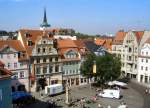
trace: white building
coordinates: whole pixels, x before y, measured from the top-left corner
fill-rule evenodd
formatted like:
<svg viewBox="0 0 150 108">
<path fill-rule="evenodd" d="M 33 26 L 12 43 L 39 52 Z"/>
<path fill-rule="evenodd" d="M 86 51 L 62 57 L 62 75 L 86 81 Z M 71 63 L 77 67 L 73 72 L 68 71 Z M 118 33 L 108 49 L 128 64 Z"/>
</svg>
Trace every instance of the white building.
<svg viewBox="0 0 150 108">
<path fill-rule="evenodd" d="M 11 71 L 13 74 L 11 83 L 12 85 L 12 89 L 13 91 L 20 90 L 18 91 L 23 90 L 29 91 L 29 75 L 28 66 L 28 62 L 25 49 L 24 48 L 20 42 L 21 41 L 15 40 L 6 40 L 8 41 L 4 40 L 6 41 L 0 41 L 0 61 L 2 61 L 5 65 L 4 67 Z"/>
<path fill-rule="evenodd" d="M 137 78 L 138 70 L 137 66 L 138 62 L 138 58 L 139 46 L 144 34 L 144 32 L 142 31 L 128 31 L 130 32 L 119 31 L 116 35 L 113 42 L 112 47 L 112 53 L 121 58 L 122 67 L 121 68 L 122 74 L 123 76 L 127 76 L 127 77 L 136 79 Z"/>
<path fill-rule="evenodd" d="M 141 48 L 138 60 L 138 82 L 145 83 L 150 83 L 150 37 L 143 45 Z"/>
</svg>

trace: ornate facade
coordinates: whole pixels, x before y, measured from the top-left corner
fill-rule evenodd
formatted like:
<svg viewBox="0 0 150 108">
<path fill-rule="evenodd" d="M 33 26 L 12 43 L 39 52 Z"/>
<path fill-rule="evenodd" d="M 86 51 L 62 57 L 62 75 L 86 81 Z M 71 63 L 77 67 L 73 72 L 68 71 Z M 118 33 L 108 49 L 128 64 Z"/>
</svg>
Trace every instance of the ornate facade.
<svg viewBox="0 0 150 108">
<path fill-rule="evenodd" d="M 31 59 L 32 69 L 31 67 L 32 72 L 35 76 L 35 80 L 32 85 L 34 89 L 39 89 L 37 88 L 42 87 L 43 90 L 44 88 L 44 86 L 49 85 L 55 84 L 62 83 L 62 66 L 61 59 L 57 52 L 56 48 L 54 46 L 54 42 L 53 38 L 49 37 L 45 34 L 42 35 L 44 36 L 40 36 L 36 41 L 35 47 L 33 48 L 32 53 Z"/>
</svg>

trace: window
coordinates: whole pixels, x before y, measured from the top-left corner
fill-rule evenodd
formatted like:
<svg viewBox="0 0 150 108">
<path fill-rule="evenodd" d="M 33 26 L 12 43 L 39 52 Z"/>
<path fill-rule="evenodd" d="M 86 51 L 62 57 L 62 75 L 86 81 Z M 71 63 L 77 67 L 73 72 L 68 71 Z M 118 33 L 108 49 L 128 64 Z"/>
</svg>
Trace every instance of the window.
<svg viewBox="0 0 150 108">
<path fill-rule="evenodd" d="M 32 46 L 32 40 L 28 40 L 28 46 Z"/>
<path fill-rule="evenodd" d="M 141 59 L 141 62 L 143 62 L 143 59 Z"/>
<path fill-rule="evenodd" d="M 148 59 L 146 59 L 146 63 L 148 63 Z"/>
<path fill-rule="evenodd" d="M 1 54 L 1 58 L 3 58 L 3 54 Z"/>
<path fill-rule="evenodd" d="M 58 57 L 55 57 L 55 61 L 58 61 Z"/>
<path fill-rule="evenodd" d="M 7 67 L 10 68 L 11 64 L 9 63 L 8 62 Z"/>
<path fill-rule="evenodd" d="M 76 69 L 76 74 L 78 74 L 78 69 Z"/>
<path fill-rule="evenodd" d="M 16 58 L 16 54 L 14 54 L 14 58 Z"/>
<path fill-rule="evenodd" d="M 40 63 L 40 58 L 37 58 L 37 63 Z"/>
<path fill-rule="evenodd" d="M 142 55 L 144 55 L 144 52 L 142 50 Z"/>
<path fill-rule="evenodd" d="M 135 47 L 135 52 L 137 52 L 137 47 Z"/>
<path fill-rule="evenodd" d="M 49 52 L 51 52 L 51 46 L 49 49 Z"/>
<path fill-rule="evenodd" d="M 17 63 L 15 62 L 14 64 L 14 68 L 17 68 Z"/>
<path fill-rule="evenodd" d="M 135 61 L 137 61 L 137 56 L 135 56 Z"/>
<path fill-rule="evenodd" d="M 59 72 L 59 66 L 57 66 L 59 65 L 55 66 L 55 72 Z"/>
<path fill-rule="evenodd" d="M 49 66 L 49 73 L 52 73 L 53 69 L 53 67 L 51 66 Z"/>
<path fill-rule="evenodd" d="M 130 62 L 132 58 L 130 55 L 129 58 Z"/>
<path fill-rule="evenodd" d="M 46 42 L 47 41 L 43 41 L 44 45 Z"/>
<path fill-rule="evenodd" d="M 146 55 L 148 55 L 148 52 L 146 52 Z"/>
<path fill-rule="evenodd" d="M 43 58 L 43 62 L 45 63 L 46 62 L 46 58 Z"/>
<path fill-rule="evenodd" d="M 143 66 L 141 66 L 141 70 L 143 70 Z"/>
<path fill-rule="evenodd" d="M 24 78 L 24 73 L 25 72 L 21 71 L 19 77 L 20 78 Z"/>
<path fill-rule="evenodd" d="M 36 70 L 36 74 L 40 74 L 40 67 L 37 67 Z"/>
<path fill-rule="evenodd" d="M 137 69 L 137 65 L 135 65 L 135 69 Z"/>
<path fill-rule="evenodd" d="M 68 70 L 66 70 L 66 74 L 68 74 Z"/>
<path fill-rule="evenodd" d="M 10 54 L 7 54 L 7 58 L 10 58 Z"/>
<path fill-rule="evenodd" d="M 148 69 L 148 67 L 145 67 L 145 71 L 149 70 Z"/>
<path fill-rule="evenodd" d="M 45 48 L 43 48 L 43 53 L 45 53 Z"/>
<path fill-rule="evenodd" d="M 14 79 L 18 79 L 18 73 L 14 73 L 13 77 Z"/>
<path fill-rule="evenodd" d="M 132 48 L 131 50 L 130 46 L 128 51 L 131 52 L 132 52 Z"/>
<path fill-rule="evenodd" d="M 72 74 L 72 70 L 70 70 L 70 74 Z"/>
<path fill-rule="evenodd" d="M 73 74 L 75 74 L 75 70 L 73 70 Z"/>
<path fill-rule="evenodd" d="M 24 66 L 23 65 L 22 61 L 20 64 L 20 67 Z"/>
<path fill-rule="evenodd" d="M 38 53 L 40 53 L 40 48 L 38 48 Z"/>
<path fill-rule="evenodd" d="M 52 58 L 49 58 L 49 62 L 52 62 Z"/>
<path fill-rule="evenodd" d="M 44 74 L 47 73 L 47 67 L 43 67 L 43 72 Z"/>
</svg>

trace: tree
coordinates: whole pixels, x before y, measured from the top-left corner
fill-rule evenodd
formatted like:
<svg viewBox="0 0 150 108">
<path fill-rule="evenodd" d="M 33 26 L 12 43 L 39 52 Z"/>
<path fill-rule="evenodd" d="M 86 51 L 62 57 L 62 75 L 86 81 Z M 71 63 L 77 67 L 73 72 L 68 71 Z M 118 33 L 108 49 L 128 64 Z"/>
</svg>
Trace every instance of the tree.
<svg viewBox="0 0 150 108">
<path fill-rule="evenodd" d="M 88 78 L 92 78 L 93 76 L 93 67 L 92 69 L 94 62 L 93 61 L 95 60 L 96 56 L 93 54 L 88 54 L 86 58 L 86 61 L 83 62 L 80 69 L 81 70 L 81 74 L 86 77 Z"/>
<path fill-rule="evenodd" d="M 115 57 L 114 56 L 110 54 L 105 54 L 107 55 L 101 56 L 88 55 L 87 59 L 85 60 L 87 61 L 84 61 L 81 67 L 81 73 L 82 75 L 87 77 L 88 78 L 94 77 L 96 78 L 96 82 L 100 85 L 102 86 L 107 82 L 111 80 L 115 80 L 119 78 L 121 73 L 121 63 L 119 58 Z M 96 74 L 93 74 L 93 63 L 94 65 L 93 61 L 95 60 L 96 62 Z"/>
</svg>

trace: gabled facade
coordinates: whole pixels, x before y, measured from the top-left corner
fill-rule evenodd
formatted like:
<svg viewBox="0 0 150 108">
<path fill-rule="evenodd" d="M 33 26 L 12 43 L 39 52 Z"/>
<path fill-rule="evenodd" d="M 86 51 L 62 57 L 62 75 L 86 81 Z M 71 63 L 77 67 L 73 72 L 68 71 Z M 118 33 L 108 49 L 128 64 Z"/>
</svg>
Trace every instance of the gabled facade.
<svg viewBox="0 0 150 108">
<path fill-rule="evenodd" d="M 55 47 L 54 46 L 55 43 L 52 37 L 49 37 L 45 34 L 44 34 L 38 38 L 35 43 L 36 43 L 34 47 L 33 48 L 32 53 L 30 57 L 31 63 L 31 73 L 34 77 L 34 80 L 31 81 L 31 85 L 32 91 L 40 90 L 38 89 L 40 88 L 44 89 L 44 88 L 46 85 L 59 84 L 57 83 L 62 84 L 62 65 L 60 56 L 59 56 L 57 51 Z M 44 83 L 41 83 L 42 82 Z"/>
<path fill-rule="evenodd" d="M 74 42 L 73 40 L 67 39 L 61 39 L 63 40 L 58 40 L 57 43 L 59 54 L 61 55 L 61 59 L 63 64 L 62 71 L 63 69 L 63 83 L 65 86 L 66 82 L 67 80 L 70 86 L 75 86 L 80 85 L 80 70 L 81 56 L 79 52 L 78 48 Z"/>
<path fill-rule="evenodd" d="M 12 87 L 12 91 L 19 91 L 23 90 L 25 91 L 29 91 L 29 78 L 28 63 L 29 63 L 27 58 L 26 56 L 26 52 L 24 48 L 20 42 L 21 41 L 15 40 L 8 40 L 6 41 L 0 41 L 0 59 L 4 64 L 4 68 L 6 68 L 12 72 L 13 74 L 11 82 Z"/>
<path fill-rule="evenodd" d="M 143 37 L 144 33 L 143 31 L 128 31 L 130 32 L 119 31 L 116 35 L 113 42 L 112 49 L 112 53 L 119 57 L 120 58 L 121 58 L 122 67 L 121 68 L 122 74 L 123 76 L 127 76 L 127 77 L 135 79 L 137 78 L 138 70 L 138 55 L 140 42 Z"/>
<path fill-rule="evenodd" d="M 138 60 L 138 82 L 145 83 L 145 84 L 149 84 L 150 82 L 150 37 L 143 45 L 141 48 Z"/>
</svg>

